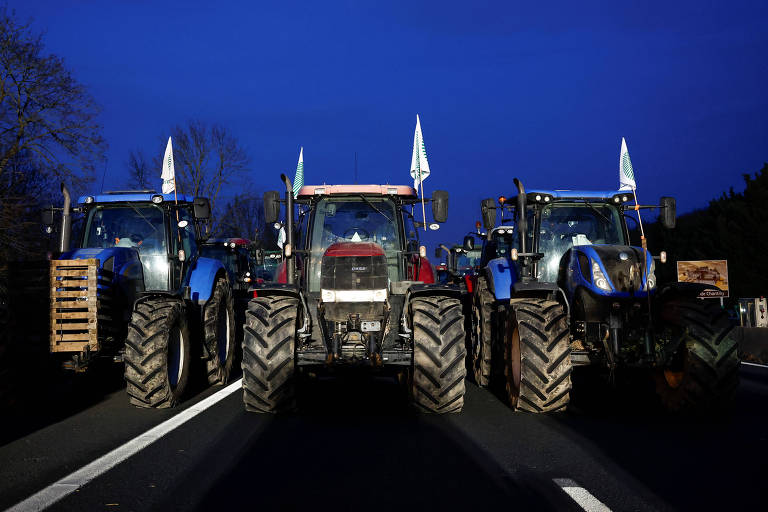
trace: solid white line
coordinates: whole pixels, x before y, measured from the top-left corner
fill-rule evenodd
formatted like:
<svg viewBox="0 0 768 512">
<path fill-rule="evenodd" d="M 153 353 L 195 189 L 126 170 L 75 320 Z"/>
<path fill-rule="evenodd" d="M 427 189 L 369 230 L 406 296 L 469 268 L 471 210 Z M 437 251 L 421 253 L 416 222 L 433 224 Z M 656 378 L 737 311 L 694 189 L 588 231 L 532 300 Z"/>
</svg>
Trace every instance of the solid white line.
<svg viewBox="0 0 768 512">
<path fill-rule="evenodd" d="M 601 502 L 585 489 L 572 479 L 566 479 L 556 478 L 552 480 L 579 505 L 587 512 L 611 512 L 611 509 Z"/>
<path fill-rule="evenodd" d="M 768 365 L 762 364 L 753 363 L 749 362 L 742 361 L 741 364 L 751 366 L 763 368 L 768 368 Z"/>
<path fill-rule="evenodd" d="M 241 378 L 219 391 L 142 434 L 54 483 L 8 509 L 6 512 L 23 512 L 43 510 L 82 487 L 92 480 L 106 472 L 215 404 L 243 387 Z"/>
</svg>

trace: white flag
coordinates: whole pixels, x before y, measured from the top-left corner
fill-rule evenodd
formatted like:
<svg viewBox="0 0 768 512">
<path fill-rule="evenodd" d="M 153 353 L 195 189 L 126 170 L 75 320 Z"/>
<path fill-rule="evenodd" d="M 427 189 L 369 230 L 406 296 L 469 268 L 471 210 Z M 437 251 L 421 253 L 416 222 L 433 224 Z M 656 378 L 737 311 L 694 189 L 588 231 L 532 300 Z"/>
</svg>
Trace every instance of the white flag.
<svg viewBox="0 0 768 512">
<path fill-rule="evenodd" d="M 304 174 L 303 151 L 303 147 L 301 147 L 299 158 L 295 175 L 293 183 L 293 188 L 294 198 L 297 198 L 300 190 L 304 184 Z"/>
<path fill-rule="evenodd" d="M 171 137 L 169 137 L 162 164 L 162 170 L 161 174 L 162 184 L 162 194 L 168 194 L 175 191 L 175 173 Z"/>
<path fill-rule="evenodd" d="M 410 174 L 414 181 L 414 188 L 418 188 L 421 183 L 430 175 L 430 170 L 427 158 L 419 117 L 417 113 L 417 121 L 414 136 L 414 141 L 411 166 Z"/>
<path fill-rule="evenodd" d="M 619 190 L 636 190 L 636 185 L 633 169 L 630 157 L 624 137 L 622 137 L 619 168 L 620 174 L 620 185 Z"/>
<path fill-rule="evenodd" d="M 278 233 L 277 244 L 280 249 L 282 249 L 286 241 L 287 237 L 286 232 L 284 227 L 281 227 Z"/>
</svg>

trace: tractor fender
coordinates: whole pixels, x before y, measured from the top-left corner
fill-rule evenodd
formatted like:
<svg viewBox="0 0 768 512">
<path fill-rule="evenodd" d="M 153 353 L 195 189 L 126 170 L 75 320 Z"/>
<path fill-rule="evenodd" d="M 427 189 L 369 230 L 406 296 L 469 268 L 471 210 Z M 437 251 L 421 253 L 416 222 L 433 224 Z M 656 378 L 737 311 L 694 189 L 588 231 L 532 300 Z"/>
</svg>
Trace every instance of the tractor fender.
<svg viewBox="0 0 768 512">
<path fill-rule="evenodd" d="M 409 300 L 415 297 L 427 295 L 436 296 L 451 296 L 460 297 L 462 292 L 460 287 L 455 285 L 420 283 L 418 284 L 414 284 L 408 287 L 406 295 Z"/>
<path fill-rule="evenodd" d="M 216 281 L 220 276 L 226 277 L 226 271 L 222 263 L 218 260 L 210 258 L 198 257 L 192 264 L 188 272 L 186 280 L 190 289 L 190 296 L 192 301 L 200 305 L 204 305 L 209 299 L 212 293 Z"/>
<path fill-rule="evenodd" d="M 301 299 L 301 292 L 296 284 L 291 285 L 289 284 L 277 282 L 271 282 L 253 287 L 249 290 L 253 297 L 264 297 L 281 295 L 295 297 Z"/>
<path fill-rule="evenodd" d="M 665 301 L 680 298 L 689 299 L 698 298 L 702 292 L 709 290 L 720 290 L 712 286 L 699 283 L 676 282 L 663 285 L 656 294 L 656 300 Z"/>
<path fill-rule="evenodd" d="M 487 265 L 484 269 L 488 280 L 489 289 L 497 300 L 509 300 L 512 288 L 518 279 L 516 267 L 512 263 L 512 261 L 506 258 L 496 258 L 489 261 Z"/>
</svg>

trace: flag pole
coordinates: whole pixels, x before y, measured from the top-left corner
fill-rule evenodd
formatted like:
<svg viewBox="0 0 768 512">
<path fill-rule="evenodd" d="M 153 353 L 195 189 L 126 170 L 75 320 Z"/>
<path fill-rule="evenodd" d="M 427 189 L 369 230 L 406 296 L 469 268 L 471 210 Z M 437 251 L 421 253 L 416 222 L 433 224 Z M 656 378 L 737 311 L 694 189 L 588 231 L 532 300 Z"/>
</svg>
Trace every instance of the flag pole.
<svg viewBox="0 0 768 512">
<path fill-rule="evenodd" d="M 427 231 L 426 223 L 425 208 L 424 194 L 423 187 L 423 182 L 420 170 L 419 171 L 419 186 L 421 198 L 423 219 L 425 232 Z"/>
<path fill-rule="evenodd" d="M 647 250 L 647 243 L 645 238 L 643 225 L 641 217 L 640 212 L 639 213 L 640 208 L 636 193 L 636 188 L 632 186 L 632 189 L 635 201 L 635 208 L 634 208 L 637 213 L 639 226 L 641 231 L 641 245 L 644 251 Z"/>
</svg>

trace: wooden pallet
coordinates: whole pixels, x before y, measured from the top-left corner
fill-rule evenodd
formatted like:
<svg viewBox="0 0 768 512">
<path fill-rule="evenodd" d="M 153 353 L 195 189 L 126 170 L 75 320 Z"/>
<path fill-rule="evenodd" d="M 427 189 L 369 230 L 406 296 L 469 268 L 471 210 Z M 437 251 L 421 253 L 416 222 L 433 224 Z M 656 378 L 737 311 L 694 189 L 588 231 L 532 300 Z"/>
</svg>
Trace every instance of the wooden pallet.
<svg viewBox="0 0 768 512">
<path fill-rule="evenodd" d="M 79 260 L 50 260 L 50 285 L 51 327 L 50 348 L 51 352 L 68 352 L 99 351 L 99 345 L 97 324 L 98 316 L 98 299 L 97 295 L 99 259 L 83 259 Z"/>
</svg>

